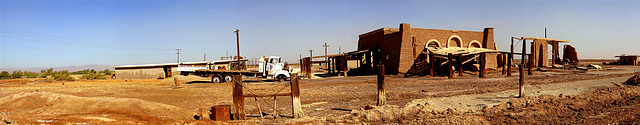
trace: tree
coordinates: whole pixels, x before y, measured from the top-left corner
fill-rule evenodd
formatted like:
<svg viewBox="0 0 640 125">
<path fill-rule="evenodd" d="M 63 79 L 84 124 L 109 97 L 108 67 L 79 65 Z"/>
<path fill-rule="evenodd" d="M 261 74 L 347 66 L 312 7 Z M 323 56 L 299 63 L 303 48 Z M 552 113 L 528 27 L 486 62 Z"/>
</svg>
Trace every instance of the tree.
<svg viewBox="0 0 640 125">
<path fill-rule="evenodd" d="M 18 70 L 16 71 L 14 70 L 11 75 L 11 78 L 14 79 L 20 79 L 22 75 L 22 71 Z"/>
<path fill-rule="evenodd" d="M 103 71 L 101 72 L 104 73 L 106 75 L 112 75 L 113 74 L 112 71 L 108 70 L 110 69 L 106 69 Z"/>
<path fill-rule="evenodd" d="M 53 68 L 50 68 L 46 70 L 47 74 L 47 75 L 51 75 L 53 71 Z"/>
<path fill-rule="evenodd" d="M 6 71 L 2 71 L 0 74 L 0 79 L 10 79 L 11 77 L 11 75 Z"/>
</svg>

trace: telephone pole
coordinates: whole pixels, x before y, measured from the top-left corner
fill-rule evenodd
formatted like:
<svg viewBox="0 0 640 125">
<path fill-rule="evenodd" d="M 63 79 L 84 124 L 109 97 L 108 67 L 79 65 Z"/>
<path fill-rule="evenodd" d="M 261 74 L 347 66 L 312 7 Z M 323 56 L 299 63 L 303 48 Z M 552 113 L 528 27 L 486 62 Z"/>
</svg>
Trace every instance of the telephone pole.
<svg viewBox="0 0 640 125">
<path fill-rule="evenodd" d="M 237 42 L 237 61 L 238 67 L 237 65 L 237 70 L 240 70 L 240 57 L 239 42 L 239 30 L 237 29 L 233 32 L 236 34 Z"/>
<path fill-rule="evenodd" d="M 206 61 L 206 53 L 204 53 L 204 57 L 203 61 Z"/>
<path fill-rule="evenodd" d="M 331 46 L 326 44 L 328 43 L 325 42 L 323 46 L 325 49 L 325 61 L 326 69 L 328 69 L 328 64 L 329 66 L 328 61 L 329 61 L 327 55 L 327 48 Z"/>
<path fill-rule="evenodd" d="M 180 61 L 178 60 L 180 59 L 179 56 L 181 54 L 180 51 L 182 49 L 174 49 L 177 50 L 177 54 L 176 52 L 177 56 L 177 63 L 179 64 Z"/>
<path fill-rule="evenodd" d="M 314 50 L 309 50 L 310 54 L 310 62 L 312 59 L 312 57 L 313 53 L 312 55 L 313 51 Z"/>
</svg>

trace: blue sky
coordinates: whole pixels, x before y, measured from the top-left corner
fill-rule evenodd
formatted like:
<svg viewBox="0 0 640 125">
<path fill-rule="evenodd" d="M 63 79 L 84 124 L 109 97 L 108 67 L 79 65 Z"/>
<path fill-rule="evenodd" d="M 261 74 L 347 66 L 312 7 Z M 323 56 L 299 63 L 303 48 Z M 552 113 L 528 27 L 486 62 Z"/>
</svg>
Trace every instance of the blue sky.
<svg viewBox="0 0 640 125">
<path fill-rule="evenodd" d="M 622 54 L 640 54 L 640 12 L 640 1 L 474 1 L 363 1 L 355 0 L 303 1 L 297 0 L 215 1 L 195 0 L 189 1 L 149 0 L 0 0 L 0 68 L 51 67 L 94 64 L 111 65 L 145 64 L 152 63 L 167 63 L 176 61 L 176 47 L 181 49 L 181 61 L 202 61 L 205 52 L 208 60 L 217 60 L 228 51 L 230 55 L 236 55 L 235 29 L 240 29 L 240 43 L 241 55 L 253 58 L 265 55 L 273 55 L 282 56 L 287 62 L 297 62 L 299 55 L 308 56 L 308 49 L 315 49 L 314 56 L 325 52 L 322 46 L 326 41 L 330 46 L 329 53 L 338 53 L 338 46 L 344 51 L 352 51 L 357 49 L 358 35 L 383 27 L 397 28 L 400 23 L 410 23 L 413 28 L 426 28 L 480 31 L 487 27 L 495 27 L 495 40 L 499 50 L 508 50 L 510 37 L 517 36 L 544 37 L 544 27 L 548 28 L 548 37 L 569 40 L 577 50 L 580 58 L 610 58 Z"/>
</svg>

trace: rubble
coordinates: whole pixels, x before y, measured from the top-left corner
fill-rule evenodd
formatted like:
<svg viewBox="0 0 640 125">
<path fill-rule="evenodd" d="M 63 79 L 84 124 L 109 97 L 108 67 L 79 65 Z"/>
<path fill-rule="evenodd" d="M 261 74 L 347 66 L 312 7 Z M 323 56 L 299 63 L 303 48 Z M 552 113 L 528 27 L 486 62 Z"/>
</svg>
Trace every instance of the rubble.
<svg viewBox="0 0 640 125">
<path fill-rule="evenodd" d="M 636 72 L 634 76 L 630 78 L 626 81 L 625 80 L 624 84 L 629 85 L 636 85 L 640 84 L 640 72 Z"/>
</svg>

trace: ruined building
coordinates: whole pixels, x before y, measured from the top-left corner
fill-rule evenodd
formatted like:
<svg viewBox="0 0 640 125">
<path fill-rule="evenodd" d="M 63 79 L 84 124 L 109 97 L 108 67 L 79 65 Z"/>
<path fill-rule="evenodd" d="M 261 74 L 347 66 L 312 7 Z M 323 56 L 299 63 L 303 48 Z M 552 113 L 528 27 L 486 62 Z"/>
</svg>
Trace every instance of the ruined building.
<svg viewBox="0 0 640 125">
<path fill-rule="evenodd" d="M 405 74 L 410 73 L 415 70 L 416 65 L 425 59 L 425 57 L 428 53 L 427 47 L 432 47 L 447 48 L 451 47 L 470 48 L 484 48 L 492 50 L 496 50 L 496 46 L 494 42 L 494 37 L 493 28 L 486 28 L 482 31 L 470 31 L 448 30 L 437 29 L 411 28 L 410 24 L 402 23 L 399 28 L 382 28 L 366 33 L 360 35 L 358 43 L 358 51 L 379 49 L 379 61 L 384 64 L 386 73 L 391 74 Z M 498 69 L 498 54 L 493 53 L 491 54 L 487 54 L 485 62 L 487 69 Z"/>
</svg>

